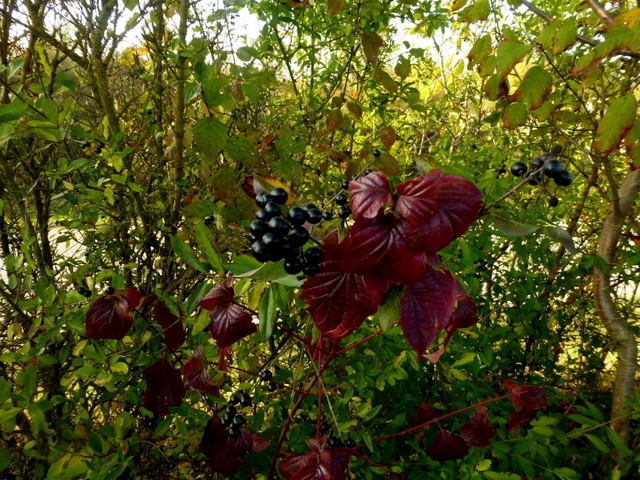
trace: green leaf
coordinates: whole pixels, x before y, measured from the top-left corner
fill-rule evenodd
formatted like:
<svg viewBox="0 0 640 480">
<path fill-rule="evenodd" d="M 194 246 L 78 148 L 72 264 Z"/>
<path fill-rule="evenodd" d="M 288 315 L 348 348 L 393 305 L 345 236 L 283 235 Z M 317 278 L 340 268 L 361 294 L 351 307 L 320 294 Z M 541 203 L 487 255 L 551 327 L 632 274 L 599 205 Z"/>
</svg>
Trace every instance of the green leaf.
<svg viewBox="0 0 640 480">
<path fill-rule="evenodd" d="M 490 11 L 490 4 L 489 0 L 476 0 L 475 2 L 468 6 L 460 12 L 460 20 L 464 22 L 470 23 L 474 23 L 479 21 L 483 21 L 487 19 Z"/>
<path fill-rule="evenodd" d="M 10 421 L 15 421 L 16 416 L 23 411 L 23 408 L 17 407 L 10 407 L 12 408 L 4 409 L 0 410 L 0 425 L 3 425 Z"/>
<path fill-rule="evenodd" d="M 259 330 L 265 341 L 271 336 L 275 322 L 276 316 L 276 301 L 274 289 L 274 285 L 269 285 L 266 290 L 258 309 L 259 325 Z"/>
<path fill-rule="evenodd" d="M 26 367 L 23 374 L 22 383 L 22 394 L 25 398 L 29 398 L 35 393 L 36 389 L 37 371 L 36 367 L 33 363 L 29 363 Z"/>
<path fill-rule="evenodd" d="M 12 453 L 8 450 L 2 447 L 0 447 L 0 472 L 6 470 L 10 464 L 13 458 L 13 457 Z"/>
<path fill-rule="evenodd" d="M 411 63 L 406 57 L 402 56 L 398 60 L 394 69 L 394 71 L 398 77 L 402 80 L 406 79 L 411 73 Z"/>
<path fill-rule="evenodd" d="M 236 194 L 238 190 L 237 186 L 236 171 L 232 166 L 228 165 L 226 166 L 218 167 L 214 172 L 211 181 L 211 185 L 216 196 L 226 204 L 229 205 L 234 205 L 236 198 Z"/>
<path fill-rule="evenodd" d="M 627 132 L 631 129 L 636 119 L 637 101 L 634 95 L 631 93 L 619 98 L 614 98 L 611 102 L 597 128 L 594 146 L 599 153 L 606 154 L 610 153 L 617 148 Z"/>
<path fill-rule="evenodd" d="M 202 264 L 198 259 L 192 249 L 187 245 L 183 242 L 172 235 L 170 235 L 170 239 L 171 245 L 174 251 L 185 263 L 201 273 L 206 273 L 206 270 Z"/>
<path fill-rule="evenodd" d="M 57 480 L 71 480 L 77 478 L 87 472 L 88 467 L 84 458 L 75 455 L 71 453 L 68 453 L 52 463 L 47 473 L 47 478 L 54 478 Z"/>
<path fill-rule="evenodd" d="M 554 55 L 560 54 L 576 42 L 577 36 L 577 23 L 570 19 L 563 19 L 560 26 L 553 39 L 553 44 L 552 51 Z"/>
<path fill-rule="evenodd" d="M 234 161 L 242 164 L 245 168 L 250 169 L 255 167 L 259 159 L 257 152 L 256 143 L 249 140 L 247 137 L 235 135 L 228 138 L 224 150 L 225 155 Z"/>
<path fill-rule="evenodd" d="M 605 428 L 606 433 L 614 447 L 618 452 L 625 456 L 629 456 L 634 453 L 625 445 L 620 437 L 617 432 L 610 428 Z"/>
<path fill-rule="evenodd" d="M 516 102 L 508 105 L 505 109 L 502 117 L 505 128 L 516 128 L 521 126 L 526 123 L 527 115 L 527 108 L 525 104 L 521 102 Z"/>
<path fill-rule="evenodd" d="M 540 107 L 551 91 L 552 87 L 552 79 L 551 75 L 547 70 L 540 66 L 534 66 L 528 70 L 514 94 L 510 97 L 510 101 L 524 101 L 530 110 Z"/>
<path fill-rule="evenodd" d="M 339 13 L 342 9 L 345 3 L 345 0 L 327 0 L 327 11 L 330 16 L 333 16 Z"/>
<path fill-rule="evenodd" d="M 0 124 L 17 120 L 23 116 L 27 112 L 28 106 L 26 103 L 18 102 L 8 104 L 0 106 Z"/>
<path fill-rule="evenodd" d="M 489 34 L 487 34 L 477 40 L 476 41 L 466 57 L 469 59 L 469 69 L 475 65 L 481 65 L 487 57 L 489 57 L 493 53 L 492 38 Z"/>
<path fill-rule="evenodd" d="M 242 46 L 236 51 L 236 55 L 238 59 L 244 62 L 250 62 L 253 58 L 257 58 L 259 53 L 256 49 L 248 46 Z"/>
<path fill-rule="evenodd" d="M 198 120 L 193 127 L 195 146 L 196 151 L 202 154 L 211 163 L 217 160 L 218 156 L 223 149 L 227 139 L 227 126 L 214 117 L 206 117 Z"/>
<path fill-rule="evenodd" d="M 552 239 L 562 244 L 565 249 L 572 254 L 577 253 L 577 249 L 574 241 L 571 235 L 564 229 L 559 227 L 553 226 L 543 226 L 540 232 L 548 236 Z"/>
<path fill-rule="evenodd" d="M 383 44 L 382 38 L 375 32 L 363 32 L 361 39 L 364 53 L 367 59 L 371 64 L 376 65 L 377 63 L 380 50 Z"/>
<path fill-rule="evenodd" d="M 211 231 L 209 227 L 201 223 L 200 223 L 195 226 L 196 239 L 200 250 L 205 256 L 208 261 L 218 273 L 223 274 L 224 272 L 224 267 L 220 258 L 213 246 L 214 239 Z"/>
<path fill-rule="evenodd" d="M 604 58 L 622 50 L 636 51 L 640 49 L 640 33 L 626 28 L 610 28 L 605 33 L 605 40 L 601 42 L 584 56 L 577 60 L 572 70 L 573 75 L 578 75 L 589 71 L 597 67 Z"/>
<path fill-rule="evenodd" d="M 489 216 L 500 233 L 507 236 L 524 236 L 529 235 L 539 230 L 540 226 L 521 223 L 507 218 L 495 213 L 490 213 Z"/>
<path fill-rule="evenodd" d="M 533 47 L 519 42 L 511 41 L 503 41 L 498 47 L 496 51 L 496 73 L 500 80 L 504 79 L 519 62 L 530 52 Z"/>
<path fill-rule="evenodd" d="M 610 453 L 610 449 L 600 438 L 595 436 L 591 434 L 585 434 L 585 435 L 588 439 L 600 452 L 604 454 L 608 454 Z"/>
<path fill-rule="evenodd" d="M 458 367 L 464 365 L 465 365 L 474 361 L 477 355 L 475 352 L 467 352 L 462 355 L 452 366 L 453 367 Z"/>
<path fill-rule="evenodd" d="M 213 77 L 205 81 L 202 85 L 202 90 L 207 104 L 209 108 L 212 108 L 223 105 L 228 98 L 230 98 L 230 93 L 226 91 L 225 87 L 228 83 L 226 78 L 220 77 Z"/>
<path fill-rule="evenodd" d="M 399 311 L 400 299 L 402 292 L 402 287 L 392 286 L 389 291 L 385 296 L 385 300 L 374 315 L 373 319 L 380 324 L 381 329 L 384 331 L 388 331 L 399 318 Z"/>
</svg>

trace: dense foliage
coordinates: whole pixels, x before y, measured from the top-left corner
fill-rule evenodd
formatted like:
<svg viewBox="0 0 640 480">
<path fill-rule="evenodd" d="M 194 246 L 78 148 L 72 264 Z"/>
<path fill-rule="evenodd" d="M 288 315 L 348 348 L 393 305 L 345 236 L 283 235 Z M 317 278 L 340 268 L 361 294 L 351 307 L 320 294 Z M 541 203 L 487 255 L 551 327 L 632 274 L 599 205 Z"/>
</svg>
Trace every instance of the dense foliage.
<svg viewBox="0 0 640 480">
<path fill-rule="evenodd" d="M 630 3 L 460 0 L 445 6 L 429 1 L 370 2 L 346 0 L 272 2 L 235 0 L 216 5 L 183 0 L 173 2 L 6 0 L 0 25 L 0 408 L 0 475 L 4 478 L 237 478 L 302 480 L 464 478 L 632 478 L 640 474 L 640 403 L 638 383 L 640 126 L 637 109 L 640 10 Z M 240 38 L 238 26 L 249 14 L 256 20 L 250 37 Z"/>
</svg>

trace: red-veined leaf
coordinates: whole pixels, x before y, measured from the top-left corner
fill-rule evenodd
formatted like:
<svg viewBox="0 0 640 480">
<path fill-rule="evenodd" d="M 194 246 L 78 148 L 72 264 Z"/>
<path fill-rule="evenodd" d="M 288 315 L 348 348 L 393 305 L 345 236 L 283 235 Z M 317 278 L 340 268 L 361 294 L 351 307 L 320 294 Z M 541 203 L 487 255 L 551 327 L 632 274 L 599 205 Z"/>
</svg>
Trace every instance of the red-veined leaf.
<svg viewBox="0 0 640 480">
<path fill-rule="evenodd" d="M 522 409 L 512 412 L 509 416 L 507 426 L 507 430 L 512 433 L 518 433 L 521 427 L 527 425 L 535 416 L 538 410 L 526 407 Z"/>
<path fill-rule="evenodd" d="M 428 267 L 420 281 L 405 284 L 403 294 L 400 303 L 400 317 L 399 322 L 405 337 L 409 343 L 417 352 L 419 359 L 433 342 L 441 330 L 447 326 L 455 305 L 455 279 L 449 272 Z"/>
<path fill-rule="evenodd" d="M 140 294 L 137 288 L 131 287 L 125 290 L 118 290 L 114 294 L 101 297 L 94 301 L 87 312 L 85 325 L 87 337 L 100 340 L 111 339 L 115 339 L 119 340 L 123 338 L 132 326 L 133 320 L 132 310 L 140 304 Z"/>
<path fill-rule="evenodd" d="M 504 383 L 505 388 L 513 395 L 511 399 L 515 409 L 526 408 L 530 408 L 536 410 L 546 405 L 547 401 L 546 393 L 542 387 L 526 385 L 507 379 Z"/>
<path fill-rule="evenodd" d="M 459 459 L 465 457 L 468 453 L 469 450 L 467 445 L 461 437 L 441 430 L 437 435 L 433 443 L 426 449 L 426 453 L 433 459 L 437 461 L 443 461 Z"/>
<path fill-rule="evenodd" d="M 164 330 L 165 343 L 168 348 L 173 349 L 179 348 L 184 342 L 186 338 L 186 331 L 183 326 L 181 318 L 172 313 L 163 301 L 160 301 L 155 304 L 152 310 L 152 316 Z"/>
<path fill-rule="evenodd" d="M 364 276 L 353 273 L 345 272 L 338 257 L 338 251 L 342 248 L 342 244 L 324 244 L 323 249 L 325 259 L 320 265 L 320 270 L 318 274 L 307 278 L 302 287 L 300 299 L 306 302 L 312 319 L 319 331 L 328 337 L 337 338 L 343 338 L 356 329 L 367 317 L 375 312 L 382 299 L 382 293 L 371 289 Z"/>
<path fill-rule="evenodd" d="M 191 358 L 185 364 L 182 371 L 185 381 L 185 388 L 191 390 L 199 391 L 204 393 L 208 393 L 214 396 L 219 396 L 219 388 L 211 383 L 209 374 L 205 368 L 203 349 L 202 345 L 199 345 Z"/>
<path fill-rule="evenodd" d="M 363 217 L 368 218 L 375 218 L 384 208 L 388 204 L 392 201 L 392 195 L 387 177 L 381 172 L 373 172 L 359 179 L 349 182 L 350 204 L 353 215 L 355 219 Z"/>
<path fill-rule="evenodd" d="M 491 439 L 496 435 L 496 428 L 488 422 L 488 419 L 484 407 L 478 407 L 478 411 L 470 415 L 470 421 L 459 429 L 464 440 L 468 446 L 477 447 L 484 447 L 489 446 Z"/>
<path fill-rule="evenodd" d="M 228 305 L 234 299 L 233 281 L 233 277 L 226 277 L 222 282 L 212 288 L 202 299 L 199 303 L 200 307 L 206 310 L 211 310 Z"/>
<path fill-rule="evenodd" d="M 168 407 L 180 405 L 185 394 L 185 388 L 179 371 L 172 367 L 163 356 L 160 360 L 147 368 L 145 377 L 146 381 L 146 387 L 144 393 L 144 407 L 160 416 L 166 416 L 169 412 Z"/>
<path fill-rule="evenodd" d="M 429 404 L 423 403 L 415 408 L 415 412 L 414 416 L 409 419 L 409 423 L 412 427 L 416 427 L 424 424 L 441 416 L 441 413 L 432 408 Z"/>
<path fill-rule="evenodd" d="M 415 178 L 398 185 L 397 189 L 398 197 L 396 201 L 396 208 L 400 215 L 412 224 L 424 224 L 435 213 L 438 207 L 438 186 L 442 174 L 440 170 L 435 169 L 426 174 Z"/>
<path fill-rule="evenodd" d="M 241 339 L 256 332 L 258 326 L 252 321 L 252 317 L 246 309 L 240 305 L 233 303 L 228 304 L 211 311 L 209 315 L 212 320 L 210 327 L 211 334 L 219 347 L 229 347 Z"/>
<path fill-rule="evenodd" d="M 293 454 L 289 455 L 280 463 L 278 468 L 282 476 L 287 480 L 342 480 L 350 458 L 354 449 L 343 448 L 339 448 L 331 450 L 324 450 L 326 439 L 324 437 L 320 440 L 308 440 L 307 443 L 312 451 L 307 453 Z"/>
</svg>

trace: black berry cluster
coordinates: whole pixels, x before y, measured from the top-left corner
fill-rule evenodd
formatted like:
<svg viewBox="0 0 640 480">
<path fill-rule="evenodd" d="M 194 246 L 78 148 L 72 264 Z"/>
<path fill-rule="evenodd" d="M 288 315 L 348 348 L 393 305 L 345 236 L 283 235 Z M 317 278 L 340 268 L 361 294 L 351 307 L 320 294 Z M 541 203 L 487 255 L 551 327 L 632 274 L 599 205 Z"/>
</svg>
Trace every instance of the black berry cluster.
<svg viewBox="0 0 640 480">
<path fill-rule="evenodd" d="M 309 232 L 305 224 L 315 225 L 326 219 L 331 218 L 329 214 L 320 210 L 317 206 L 311 203 L 301 206 L 291 206 L 285 213 L 283 209 L 288 199 L 288 193 L 283 189 L 278 187 L 273 189 L 269 194 L 262 193 L 257 195 L 255 201 L 259 208 L 256 213 L 256 218 L 250 223 L 250 238 L 252 242 L 252 252 L 254 257 L 261 262 L 284 260 L 284 268 L 287 273 L 292 274 L 304 273 L 306 275 L 313 275 L 317 273 L 319 264 L 323 258 L 322 251 L 317 247 L 303 248 L 310 239 Z"/>
<path fill-rule="evenodd" d="M 268 382 L 267 387 L 267 391 L 270 392 L 275 392 L 278 388 L 278 386 L 276 382 L 272 381 L 273 375 L 271 371 L 270 370 L 266 370 L 262 372 L 260 376 L 260 380 L 267 382 Z"/>
<path fill-rule="evenodd" d="M 87 298 L 91 297 L 92 295 L 92 294 L 91 290 L 90 290 L 85 287 L 81 285 L 77 289 L 78 293 L 83 296 Z"/>
<path fill-rule="evenodd" d="M 240 429 L 246 425 L 246 419 L 238 411 L 237 405 L 244 407 L 250 406 L 252 402 L 251 396 L 243 391 L 238 394 L 233 394 L 225 408 L 224 413 L 221 419 L 221 425 L 228 428 L 228 433 L 231 438 L 238 438 L 240 434 Z"/>
<path fill-rule="evenodd" d="M 562 187 L 570 185 L 572 181 L 572 176 L 564 167 L 562 161 L 556 158 L 562 151 L 561 145 L 554 145 L 549 153 L 544 153 L 534 158 L 529 166 L 526 163 L 518 161 L 513 163 L 511 167 L 511 172 L 514 176 L 527 178 L 530 185 L 540 185 L 545 184 L 548 178 L 552 179 L 557 185 Z M 556 197 L 550 197 L 549 206 L 556 206 L 560 203 Z"/>
</svg>

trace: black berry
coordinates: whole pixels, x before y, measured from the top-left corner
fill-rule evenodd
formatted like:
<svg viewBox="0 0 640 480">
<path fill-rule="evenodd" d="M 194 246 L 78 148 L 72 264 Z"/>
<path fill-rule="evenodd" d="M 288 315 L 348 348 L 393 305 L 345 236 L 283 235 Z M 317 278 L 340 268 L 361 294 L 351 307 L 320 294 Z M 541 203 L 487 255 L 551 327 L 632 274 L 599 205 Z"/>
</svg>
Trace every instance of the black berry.
<svg viewBox="0 0 640 480">
<path fill-rule="evenodd" d="M 550 158 L 546 160 L 543 166 L 543 173 L 549 177 L 554 178 L 560 175 L 563 170 L 562 163 L 554 158 Z"/>
<path fill-rule="evenodd" d="M 554 181 L 557 185 L 562 186 L 566 186 L 570 185 L 572 181 L 572 177 L 570 173 L 566 170 L 562 170 L 562 171 L 558 176 L 553 178 Z"/>
<path fill-rule="evenodd" d="M 267 390 L 270 392 L 274 392 L 276 391 L 278 387 L 276 383 L 274 382 L 269 382 L 267 386 Z"/>
<path fill-rule="evenodd" d="M 105 293 L 108 295 L 113 295 L 115 292 L 115 288 L 111 286 L 110 286 L 106 288 Z"/>
<path fill-rule="evenodd" d="M 544 179 L 542 173 L 538 172 L 534 174 L 533 172 L 528 172 L 530 173 L 528 183 L 531 185 L 538 185 L 542 183 Z"/>
<path fill-rule="evenodd" d="M 311 247 L 305 251 L 304 256 L 307 263 L 311 265 L 316 265 L 322 262 L 324 257 L 323 253 L 321 249 L 317 247 Z"/>
<path fill-rule="evenodd" d="M 319 209 L 315 208 L 311 208 L 306 211 L 306 217 L 308 222 L 312 224 L 317 224 L 321 222 L 322 220 L 322 213 Z"/>
<path fill-rule="evenodd" d="M 335 199 L 335 203 L 338 205 L 342 206 L 346 204 L 348 200 L 348 199 L 347 195 L 343 193 L 340 193 L 336 195 Z"/>
<path fill-rule="evenodd" d="M 550 153 L 554 155 L 558 155 L 561 154 L 564 149 L 562 145 L 558 144 L 554 144 L 551 149 L 550 152 Z"/>
<path fill-rule="evenodd" d="M 528 169 L 526 164 L 518 161 L 513 163 L 510 170 L 513 176 L 521 177 L 524 176 Z"/>
<path fill-rule="evenodd" d="M 231 439 L 235 439 L 239 437 L 240 435 L 240 429 L 233 426 L 232 426 L 228 428 L 228 432 L 229 436 Z"/>
<path fill-rule="evenodd" d="M 351 214 L 352 213 L 350 208 L 347 206 L 341 206 L 338 212 L 338 216 L 343 219 L 347 219 Z"/>
<path fill-rule="evenodd" d="M 264 193 L 260 193 L 256 195 L 255 201 L 258 206 L 259 207 L 263 208 L 270 200 L 271 202 L 271 198 L 268 194 Z"/>
<path fill-rule="evenodd" d="M 260 241 L 255 241 L 252 245 L 252 253 L 255 259 L 263 263 L 269 260 L 269 250 L 265 244 Z"/>
<path fill-rule="evenodd" d="M 240 404 L 245 407 L 248 406 L 250 406 L 252 402 L 251 396 L 249 394 L 243 393 L 240 398 Z"/>
<path fill-rule="evenodd" d="M 270 192 L 270 194 L 272 201 L 280 205 L 285 205 L 288 198 L 288 193 L 283 188 L 277 187 Z"/>
<path fill-rule="evenodd" d="M 305 223 L 306 219 L 306 214 L 304 209 L 300 207 L 294 206 L 289 209 L 287 217 L 289 221 L 295 226 L 300 226 Z"/>
<path fill-rule="evenodd" d="M 546 161 L 550 158 L 550 155 L 546 153 L 543 154 L 538 156 L 533 159 L 532 164 L 532 168 L 533 170 L 537 170 L 543 166 Z"/>
<path fill-rule="evenodd" d="M 329 211 L 323 211 L 322 214 L 322 219 L 327 221 L 332 219 L 333 218 L 333 214 Z"/>
<path fill-rule="evenodd" d="M 232 424 L 233 422 L 233 426 L 237 427 L 241 427 L 245 425 L 247 423 L 246 422 L 245 418 L 241 415 L 236 415 L 233 419 Z"/>
<path fill-rule="evenodd" d="M 258 219 L 254 219 L 250 224 L 250 233 L 259 239 L 269 231 L 269 224 L 265 221 Z"/>
<path fill-rule="evenodd" d="M 558 198 L 554 196 L 555 197 L 550 197 L 548 201 L 548 205 L 551 207 L 557 207 L 559 204 L 559 200 Z"/>
<path fill-rule="evenodd" d="M 304 227 L 298 226 L 291 229 L 288 234 L 288 238 L 293 246 L 301 246 L 305 244 L 309 239 L 309 233 Z"/>
<path fill-rule="evenodd" d="M 273 377 L 273 375 L 271 371 L 270 370 L 266 370 L 261 373 L 260 378 L 263 381 L 270 381 Z"/>
<path fill-rule="evenodd" d="M 374 149 L 373 152 L 373 156 L 376 157 L 380 157 L 381 155 L 381 154 L 380 150 L 376 149 Z"/>
<path fill-rule="evenodd" d="M 303 265 L 301 261 L 297 259 L 294 259 L 286 261 L 285 260 L 284 267 L 285 272 L 291 275 L 295 275 L 299 273 L 303 270 Z"/>
<path fill-rule="evenodd" d="M 345 445 L 347 448 L 351 448 L 352 449 L 356 447 L 356 442 L 352 439 L 348 439 L 347 441 L 346 439 Z"/>
<path fill-rule="evenodd" d="M 277 216 L 281 215 L 281 210 L 280 205 L 272 201 L 270 201 L 264 206 L 264 210 L 267 216 L 266 220 L 267 219 L 270 219 Z"/>
<path fill-rule="evenodd" d="M 240 398 L 238 395 L 234 394 L 230 397 L 229 402 L 232 406 L 233 405 L 240 403 Z"/>
<path fill-rule="evenodd" d="M 319 270 L 318 265 L 310 264 L 306 264 L 303 269 L 303 273 L 308 276 L 312 276 L 317 274 Z"/>
<path fill-rule="evenodd" d="M 343 189 L 347 190 L 349 187 L 350 182 L 348 181 L 343 181 L 342 185 L 342 189 Z"/>
<path fill-rule="evenodd" d="M 268 225 L 269 232 L 270 232 L 279 237 L 284 237 L 288 232 L 291 226 L 289 222 L 287 222 L 283 217 L 274 217 L 269 220 Z"/>
</svg>

